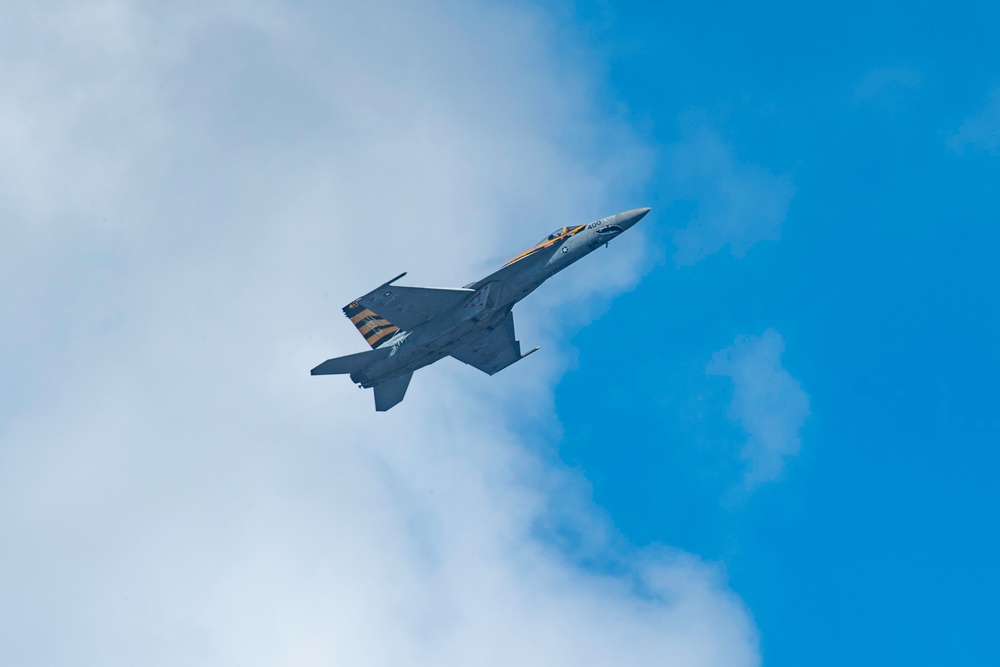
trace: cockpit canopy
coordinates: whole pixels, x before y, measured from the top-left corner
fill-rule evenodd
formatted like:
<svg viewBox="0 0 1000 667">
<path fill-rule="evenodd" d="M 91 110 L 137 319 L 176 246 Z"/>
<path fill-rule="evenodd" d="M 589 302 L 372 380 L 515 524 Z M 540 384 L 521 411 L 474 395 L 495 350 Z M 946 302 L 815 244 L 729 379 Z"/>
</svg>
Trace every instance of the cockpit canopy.
<svg viewBox="0 0 1000 667">
<path fill-rule="evenodd" d="M 556 240 L 560 238 L 572 236 L 581 230 L 584 229 L 585 225 L 579 225 L 581 226 L 569 227 L 561 227 L 555 230 L 539 243 L 545 243 Z"/>
<path fill-rule="evenodd" d="M 568 238 L 580 232 L 586 228 L 586 224 L 573 227 L 560 227 L 530 249 L 516 256 L 503 266 L 507 266 L 519 260 L 543 249 L 554 247 L 557 242 Z"/>
</svg>

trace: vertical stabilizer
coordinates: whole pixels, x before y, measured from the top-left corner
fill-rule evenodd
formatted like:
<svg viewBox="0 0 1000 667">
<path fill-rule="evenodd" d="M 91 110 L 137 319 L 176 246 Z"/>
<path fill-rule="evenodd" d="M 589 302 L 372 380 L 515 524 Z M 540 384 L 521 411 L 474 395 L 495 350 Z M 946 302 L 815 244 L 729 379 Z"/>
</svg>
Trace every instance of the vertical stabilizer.
<svg viewBox="0 0 1000 667">
<path fill-rule="evenodd" d="M 370 309 L 363 306 L 357 300 L 342 309 L 344 314 L 348 317 L 368 343 L 374 350 L 389 340 L 395 333 L 399 331 L 399 327 L 376 314 Z"/>
<path fill-rule="evenodd" d="M 412 377 L 412 372 L 377 384 L 373 386 L 376 407 L 376 411 L 386 411 L 396 405 L 403 400 L 410 381 Z"/>
</svg>

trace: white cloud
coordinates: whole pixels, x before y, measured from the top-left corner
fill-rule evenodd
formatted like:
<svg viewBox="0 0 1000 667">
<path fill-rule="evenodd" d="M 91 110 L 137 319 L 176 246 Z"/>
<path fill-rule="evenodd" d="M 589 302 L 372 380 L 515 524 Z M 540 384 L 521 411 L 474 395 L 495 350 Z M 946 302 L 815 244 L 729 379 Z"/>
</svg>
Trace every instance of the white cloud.
<svg viewBox="0 0 1000 667">
<path fill-rule="evenodd" d="M 714 354 L 705 371 L 710 375 L 728 376 L 733 381 L 734 393 L 729 415 L 740 422 L 748 438 L 741 454 L 749 465 L 743 479 L 748 490 L 779 477 L 787 459 L 798 452 L 800 445 L 800 430 L 809 414 L 809 401 L 799 382 L 780 365 L 785 343 L 779 333 L 769 328 L 760 336 L 738 335 L 733 345 Z"/>
<path fill-rule="evenodd" d="M 0 109 L 0 209 L 6 241 L 0 247 L 0 303 L 6 319 L 0 365 L 0 661 L 6 664 L 194 665 L 611 664 L 758 665 L 754 624 L 715 566 L 683 553 L 625 550 L 604 539 L 597 546 L 619 575 L 583 570 L 536 533 L 556 508 L 589 535 L 606 530 L 572 474 L 538 457 L 517 431 L 552 435 L 551 389 L 560 360 L 556 347 L 492 379 L 447 360 L 416 375 L 406 401 L 388 414 L 374 414 L 371 397 L 339 378 L 311 378 L 307 371 L 320 359 L 364 348 L 338 311 L 345 301 L 405 268 L 415 283 L 462 284 L 483 256 L 513 253 L 556 225 L 624 208 L 613 193 L 635 190 L 628 133 L 601 118 L 593 86 L 560 55 L 569 41 L 535 11 L 429 2 L 410 10 L 393 3 L 170 5 L 107 1 L 82 9 L 70 2 L 6 10 L 0 29 L 0 72 L 7 102 Z M 576 275 L 615 275 L 619 288 L 634 279 L 637 246 L 622 245 Z M 522 340 L 543 342 L 553 334 L 530 300 L 518 312 Z M 594 137 L 612 137 L 622 153 L 604 155 Z"/>
<path fill-rule="evenodd" d="M 951 134 L 948 141 L 948 146 L 950 150 L 960 155 L 970 148 L 986 152 L 992 155 L 996 155 L 1000 146 L 1000 86 L 996 86 L 992 91 L 989 99 L 984 109 L 979 112 L 966 118 L 958 130 Z"/>
<path fill-rule="evenodd" d="M 674 233 L 675 260 L 678 265 L 692 264 L 729 246 L 734 257 L 741 257 L 756 243 L 763 240 L 777 240 L 794 191 L 789 175 L 777 176 L 764 167 L 738 159 L 720 135 L 696 117 L 689 117 L 682 123 L 682 139 L 668 150 L 669 172 L 675 200 L 695 201 L 696 207 L 686 227 Z"/>
</svg>

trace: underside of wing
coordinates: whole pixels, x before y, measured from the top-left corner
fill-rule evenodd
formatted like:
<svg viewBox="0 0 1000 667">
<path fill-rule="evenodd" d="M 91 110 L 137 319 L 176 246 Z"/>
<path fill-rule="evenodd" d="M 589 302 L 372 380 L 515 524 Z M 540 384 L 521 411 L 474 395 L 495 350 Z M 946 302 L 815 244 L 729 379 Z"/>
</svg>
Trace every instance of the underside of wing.
<svg viewBox="0 0 1000 667">
<path fill-rule="evenodd" d="M 483 372 L 492 375 L 539 349 L 535 348 L 522 356 L 519 343 L 515 338 L 513 315 L 509 311 L 504 320 L 494 329 L 484 329 L 465 338 L 460 345 L 450 351 L 450 356 Z"/>
<path fill-rule="evenodd" d="M 465 288 L 433 288 L 396 286 L 386 284 L 359 298 L 345 309 L 345 313 L 358 307 L 369 310 L 402 330 L 410 330 L 437 315 L 457 306 L 474 294 L 474 290 Z"/>
</svg>

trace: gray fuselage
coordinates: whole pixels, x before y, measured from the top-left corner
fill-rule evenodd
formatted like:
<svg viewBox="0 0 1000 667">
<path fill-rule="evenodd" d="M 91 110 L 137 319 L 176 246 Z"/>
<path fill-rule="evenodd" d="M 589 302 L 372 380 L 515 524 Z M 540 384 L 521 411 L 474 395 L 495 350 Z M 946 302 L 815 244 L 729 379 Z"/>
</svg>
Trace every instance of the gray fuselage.
<svg viewBox="0 0 1000 667">
<path fill-rule="evenodd" d="M 408 331 L 399 331 L 379 349 L 387 351 L 381 358 L 351 374 L 351 380 L 364 387 L 370 387 L 409 373 L 433 363 L 446 356 L 467 340 L 504 325 L 514 305 L 533 291 L 549 278 L 624 232 L 642 218 L 650 209 L 635 209 L 579 226 L 562 228 L 497 271 L 464 287 L 472 291 L 467 300 Z"/>
</svg>

